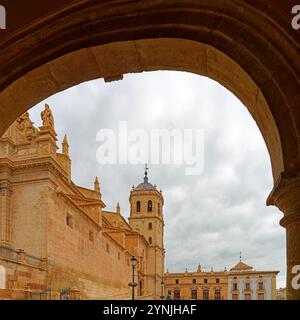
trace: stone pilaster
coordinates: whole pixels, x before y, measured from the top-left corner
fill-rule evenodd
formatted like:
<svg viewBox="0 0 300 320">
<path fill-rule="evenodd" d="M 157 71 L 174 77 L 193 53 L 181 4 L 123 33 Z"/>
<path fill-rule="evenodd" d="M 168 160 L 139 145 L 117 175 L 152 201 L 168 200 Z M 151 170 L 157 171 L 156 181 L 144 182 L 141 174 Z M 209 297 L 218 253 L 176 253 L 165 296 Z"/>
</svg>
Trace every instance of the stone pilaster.
<svg viewBox="0 0 300 320">
<path fill-rule="evenodd" d="M 0 244 L 9 246 L 11 245 L 12 231 L 12 214 L 11 205 L 12 207 L 11 200 L 12 188 L 10 183 L 7 181 L 3 181 L 1 182 L 0 183 Z"/>
<path fill-rule="evenodd" d="M 297 264 L 300 268 L 300 175 L 289 176 L 283 173 L 280 179 L 272 191 L 267 201 L 267 205 L 275 205 L 283 212 L 284 216 L 279 223 L 286 229 L 287 262 L 287 300 L 300 300 L 300 289 L 295 288 L 292 284 L 292 280 L 296 275 L 292 270 Z"/>
</svg>

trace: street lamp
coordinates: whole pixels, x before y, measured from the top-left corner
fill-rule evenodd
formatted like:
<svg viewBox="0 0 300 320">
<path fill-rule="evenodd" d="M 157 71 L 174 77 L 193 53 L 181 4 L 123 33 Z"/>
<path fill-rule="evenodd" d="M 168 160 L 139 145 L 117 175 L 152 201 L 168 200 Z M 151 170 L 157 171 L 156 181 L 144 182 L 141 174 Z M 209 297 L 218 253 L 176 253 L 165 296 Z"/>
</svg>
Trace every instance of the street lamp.
<svg viewBox="0 0 300 320">
<path fill-rule="evenodd" d="M 160 284 L 161 286 L 161 295 L 160 297 L 163 301 L 164 297 L 164 281 L 162 280 Z"/>
<path fill-rule="evenodd" d="M 134 300 L 135 296 L 134 288 L 138 285 L 137 284 L 134 280 L 135 280 L 135 269 L 137 261 L 136 257 L 134 256 L 133 255 L 131 259 L 132 273 L 132 282 L 128 283 L 130 284 L 128 285 L 132 287 L 132 300 Z"/>
</svg>

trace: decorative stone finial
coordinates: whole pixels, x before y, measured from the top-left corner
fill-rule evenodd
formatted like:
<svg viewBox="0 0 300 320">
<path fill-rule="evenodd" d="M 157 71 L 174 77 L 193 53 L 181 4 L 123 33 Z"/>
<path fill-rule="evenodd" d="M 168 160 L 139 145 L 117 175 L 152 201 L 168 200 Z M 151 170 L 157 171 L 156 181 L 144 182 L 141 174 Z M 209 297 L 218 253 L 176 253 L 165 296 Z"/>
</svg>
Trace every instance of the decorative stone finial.
<svg viewBox="0 0 300 320">
<path fill-rule="evenodd" d="M 199 263 L 197 269 L 197 273 L 198 273 L 202 272 L 202 268 L 200 264 Z"/>
<path fill-rule="evenodd" d="M 116 207 L 116 212 L 119 213 L 120 213 L 120 205 L 118 201 Z"/>
<path fill-rule="evenodd" d="M 97 175 L 94 182 L 94 190 L 99 193 L 100 193 L 100 185 Z"/>
<path fill-rule="evenodd" d="M 62 153 L 65 155 L 69 156 L 69 145 L 67 139 L 67 135 L 65 134 L 62 144 Z"/>
<path fill-rule="evenodd" d="M 44 111 L 41 112 L 41 116 L 42 122 L 43 127 L 49 127 L 53 129 L 54 129 L 54 118 L 51 110 L 48 104 L 45 104 L 45 108 Z"/>
<path fill-rule="evenodd" d="M 213 267 L 211 267 L 211 272 L 213 272 Z"/>
<path fill-rule="evenodd" d="M 186 273 L 188 273 L 188 269 L 186 267 L 185 272 Z"/>
</svg>

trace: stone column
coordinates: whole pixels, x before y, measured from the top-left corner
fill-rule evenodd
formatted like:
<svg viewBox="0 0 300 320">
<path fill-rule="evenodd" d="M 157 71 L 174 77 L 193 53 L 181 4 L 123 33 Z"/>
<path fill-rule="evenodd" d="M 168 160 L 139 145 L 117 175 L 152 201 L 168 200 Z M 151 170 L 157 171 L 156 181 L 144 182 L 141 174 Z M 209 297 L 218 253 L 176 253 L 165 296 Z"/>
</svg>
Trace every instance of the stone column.
<svg viewBox="0 0 300 320">
<path fill-rule="evenodd" d="M 12 189 L 10 183 L 6 181 L 2 181 L 1 183 L 0 181 L 0 245 L 4 245 L 9 246 L 11 245 L 12 220 L 11 203 L 11 197 Z"/>
<path fill-rule="evenodd" d="M 280 221 L 280 225 L 286 229 L 287 262 L 287 300 L 300 300 L 300 289 L 292 285 L 293 278 L 295 282 L 298 273 L 298 283 L 300 287 L 299 270 L 300 272 L 300 175 L 289 176 L 285 174 L 282 174 L 281 178 L 275 186 L 267 200 L 267 205 L 275 205 L 283 212 L 284 216 Z M 298 269 L 298 272 L 292 269 Z"/>
</svg>

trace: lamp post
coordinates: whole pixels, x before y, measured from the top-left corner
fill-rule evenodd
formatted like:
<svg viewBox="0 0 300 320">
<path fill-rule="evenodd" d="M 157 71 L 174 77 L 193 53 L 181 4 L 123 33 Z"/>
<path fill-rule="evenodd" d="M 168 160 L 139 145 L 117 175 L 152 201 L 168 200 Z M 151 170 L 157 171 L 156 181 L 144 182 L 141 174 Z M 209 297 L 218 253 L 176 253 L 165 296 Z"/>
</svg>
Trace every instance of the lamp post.
<svg viewBox="0 0 300 320">
<path fill-rule="evenodd" d="M 136 257 L 134 256 L 133 255 L 131 259 L 132 273 L 132 282 L 128 283 L 130 284 L 128 285 L 132 287 L 132 300 L 136 299 L 135 298 L 135 292 L 134 288 L 138 285 L 137 284 L 135 281 L 135 269 L 137 261 Z"/>
<path fill-rule="evenodd" d="M 164 282 L 162 279 L 160 284 L 161 286 L 161 295 L 160 297 L 163 301 L 164 297 Z"/>
</svg>

